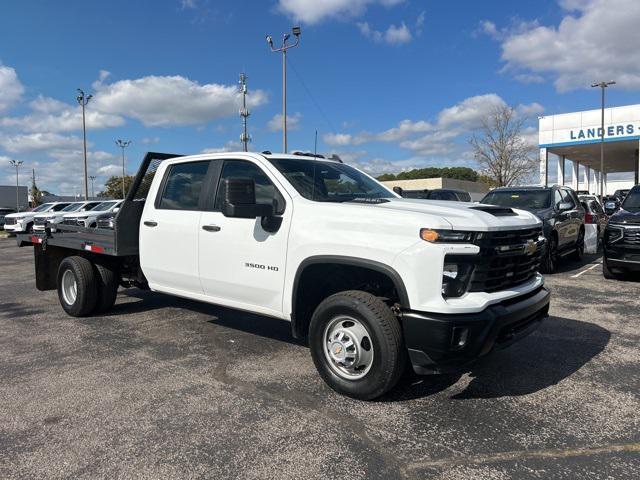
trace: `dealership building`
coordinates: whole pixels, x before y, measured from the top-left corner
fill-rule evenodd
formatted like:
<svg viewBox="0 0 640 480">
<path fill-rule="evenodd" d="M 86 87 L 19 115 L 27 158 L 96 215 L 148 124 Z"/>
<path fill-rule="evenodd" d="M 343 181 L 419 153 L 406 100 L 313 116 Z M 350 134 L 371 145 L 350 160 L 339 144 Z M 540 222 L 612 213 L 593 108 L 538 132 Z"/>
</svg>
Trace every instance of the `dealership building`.
<svg viewBox="0 0 640 480">
<path fill-rule="evenodd" d="M 640 181 L 640 105 L 632 105 L 604 109 L 604 170 L 601 172 L 601 117 L 602 113 L 601 109 L 539 117 L 540 184 L 545 185 L 556 184 L 572 186 L 576 190 L 586 190 L 599 195 L 601 175 L 604 182 L 604 194 L 611 194 L 617 189 L 630 187 Z"/>
</svg>

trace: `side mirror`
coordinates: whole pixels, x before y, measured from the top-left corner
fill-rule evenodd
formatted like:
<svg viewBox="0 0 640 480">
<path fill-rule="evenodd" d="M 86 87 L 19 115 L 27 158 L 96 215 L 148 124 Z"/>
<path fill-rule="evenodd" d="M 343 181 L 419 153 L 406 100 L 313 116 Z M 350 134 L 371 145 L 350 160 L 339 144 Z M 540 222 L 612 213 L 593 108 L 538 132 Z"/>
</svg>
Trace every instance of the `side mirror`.
<svg viewBox="0 0 640 480">
<path fill-rule="evenodd" d="M 225 217 L 254 219 L 258 217 L 270 217 L 274 216 L 274 210 L 273 205 L 257 204 L 255 194 L 255 183 L 253 179 L 239 178 L 226 178 L 223 183 L 223 199 L 222 212 Z"/>
<path fill-rule="evenodd" d="M 574 207 L 572 203 L 568 202 L 562 202 L 558 204 L 558 207 L 559 211 L 565 211 L 570 210 Z"/>
<path fill-rule="evenodd" d="M 403 189 L 401 187 L 397 186 L 396 186 L 392 188 L 394 192 L 402 197 L 403 195 Z"/>
</svg>

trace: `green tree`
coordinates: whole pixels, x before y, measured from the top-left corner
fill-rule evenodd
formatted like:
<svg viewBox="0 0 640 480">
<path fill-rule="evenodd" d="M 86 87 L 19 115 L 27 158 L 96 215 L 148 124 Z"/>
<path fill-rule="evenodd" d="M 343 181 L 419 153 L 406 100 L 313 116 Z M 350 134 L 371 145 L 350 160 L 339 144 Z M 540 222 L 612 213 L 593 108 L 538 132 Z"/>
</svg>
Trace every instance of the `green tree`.
<svg viewBox="0 0 640 480">
<path fill-rule="evenodd" d="M 111 176 L 105 183 L 105 189 L 98 193 L 98 197 L 105 198 L 122 199 L 122 176 Z M 134 180 L 135 176 L 125 176 L 125 194 L 128 192 Z"/>
<path fill-rule="evenodd" d="M 32 182 L 31 191 L 32 203 L 32 207 L 36 207 L 42 203 L 43 192 L 40 191 L 37 186 L 35 182 L 35 177 Z"/>
<path fill-rule="evenodd" d="M 474 182 L 478 180 L 478 172 L 468 167 L 426 167 L 428 168 L 414 169 L 409 171 L 401 172 L 396 175 L 390 174 L 384 174 L 377 177 L 379 181 L 396 180 L 405 180 L 431 178 L 448 178 L 471 181 Z"/>
</svg>

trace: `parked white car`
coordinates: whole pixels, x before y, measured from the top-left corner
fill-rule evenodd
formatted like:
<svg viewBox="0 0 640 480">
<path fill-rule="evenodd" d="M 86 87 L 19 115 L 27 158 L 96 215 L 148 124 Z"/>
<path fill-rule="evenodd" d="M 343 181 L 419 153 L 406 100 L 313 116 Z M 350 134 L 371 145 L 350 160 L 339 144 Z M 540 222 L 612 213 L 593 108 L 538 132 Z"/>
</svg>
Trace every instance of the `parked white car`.
<svg viewBox="0 0 640 480">
<path fill-rule="evenodd" d="M 51 213 L 59 211 L 63 209 L 69 205 L 69 202 L 51 202 L 40 205 L 31 211 L 14 213 L 6 215 L 4 227 L 5 231 L 12 233 L 27 233 L 31 231 L 33 226 L 35 216 L 44 212 Z"/>
<path fill-rule="evenodd" d="M 79 211 L 72 213 L 64 214 L 62 223 L 66 225 L 77 226 L 88 228 L 97 228 L 97 217 L 105 213 L 114 212 L 114 213 L 118 211 L 123 200 L 112 200 L 103 202 L 88 211 Z"/>
<path fill-rule="evenodd" d="M 44 231 L 48 225 L 53 231 L 56 231 L 56 226 L 63 221 L 63 216 L 71 212 L 84 212 L 92 209 L 102 202 L 96 201 L 83 201 L 81 202 L 74 202 L 69 204 L 64 208 L 58 211 L 50 211 L 38 214 L 33 217 L 33 231 L 40 232 Z"/>
</svg>

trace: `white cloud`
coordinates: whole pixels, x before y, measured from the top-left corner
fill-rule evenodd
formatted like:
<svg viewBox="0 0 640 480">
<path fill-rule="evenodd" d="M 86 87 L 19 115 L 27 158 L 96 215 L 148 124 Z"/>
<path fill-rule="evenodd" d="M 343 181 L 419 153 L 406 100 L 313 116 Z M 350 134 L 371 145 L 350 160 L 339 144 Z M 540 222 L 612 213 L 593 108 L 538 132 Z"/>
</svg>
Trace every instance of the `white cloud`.
<svg viewBox="0 0 640 480">
<path fill-rule="evenodd" d="M 147 145 L 152 144 L 159 143 L 160 139 L 160 138 L 156 136 L 154 137 L 143 137 L 140 142 L 141 143 Z"/>
<path fill-rule="evenodd" d="M 24 92 L 24 88 L 17 75 L 15 69 L 4 65 L 0 62 L 0 111 L 6 110 L 17 103 L 21 98 Z"/>
<path fill-rule="evenodd" d="M 281 12 L 295 19 L 308 24 L 314 24 L 330 18 L 339 18 L 341 19 L 359 17 L 365 12 L 368 7 L 374 4 L 379 4 L 387 7 L 391 7 L 404 2 L 404 0 L 278 0 L 277 9 Z"/>
<path fill-rule="evenodd" d="M 283 117 L 282 114 L 276 114 L 268 121 L 267 126 L 268 130 L 273 132 L 278 131 L 282 131 L 282 121 Z M 296 113 L 293 115 L 287 115 L 287 130 L 296 130 L 300 128 L 300 124 L 302 117 L 302 113 Z"/>
<path fill-rule="evenodd" d="M 438 124 L 443 127 L 455 124 L 461 125 L 467 128 L 475 128 L 479 126 L 482 119 L 488 113 L 497 107 L 504 106 L 505 104 L 504 100 L 495 93 L 486 94 L 470 97 L 451 107 L 443 109 L 438 116 Z"/>
<path fill-rule="evenodd" d="M 411 32 L 403 21 L 399 26 L 390 25 L 385 32 L 373 29 L 372 29 L 367 22 L 359 22 L 357 25 L 361 33 L 366 37 L 377 43 L 384 43 L 396 46 L 410 42 L 413 38 Z"/>
<path fill-rule="evenodd" d="M 234 141 L 228 141 L 221 147 L 212 147 L 206 148 L 200 151 L 200 153 L 222 153 L 234 151 L 242 151 L 243 146 L 240 142 Z"/>
<path fill-rule="evenodd" d="M 480 127 L 483 119 L 496 108 L 506 106 L 506 102 L 501 97 L 494 93 L 470 97 L 450 107 L 442 109 L 437 116 L 437 122 L 403 120 L 397 126 L 378 133 L 373 133 L 364 131 L 357 133 L 331 133 L 323 136 L 324 143 L 332 147 L 341 148 L 360 145 L 371 142 L 388 142 L 397 143 L 399 147 L 411 151 L 418 156 L 413 158 L 431 159 L 439 158 L 446 162 L 459 164 L 460 161 L 465 160 L 465 152 L 468 147 L 466 141 L 472 131 Z M 517 114 L 523 117 L 531 117 L 543 112 L 544 108 L 537 102 L 529 104 L 520 104 L 515 107 Z M 525 135 L 530 136 L 528 130 Z"/>
<path fill-rule="evenodd" d="M 82 114 L 79 105 L 70 105 L 48 97 L 39 96 L 29 104 L 33 113 L 20 117 L 7 117 L 0 120 L 0 126 L 7 127 L 14 127 L 26 132 L 59 132 L 76 131 L 82 128 Z M 86 109 L 86 117 L 87 127 L 91 129 L 111 128 L 124 125 L 125 121 L 121 116 L 103 113 L 92 108 L 91 102 Z"/>
<path fill-rule="evenodd" d="M 556 89 L 560 92 L 589 87 L 593 81 L 615 79 L 620 87 L 636 90 L 640 89 L 640 28 L 640 3 L 636 0 L 563 0 L 559 3 L 565 14 L 558 26 L 541 26 L 534 23 L 518 31 L 507 31 L 502 38 L 502 58 L 505 63 L 505 71 L 518 75 L 531 75 L 519 79 L 539 81 L 541 76 L 547 76 L 553 79 Z"/>
<path fill-rule="evenodd" d="M 194 125 L 237 114 L 238 104 L 238 93 L 236 87 L 216 84 L 201 84 L 181 76 L 149 76 L 130 80 L 122 80 L 109 84 L 101 83 L 97 85 L 94 101 L 94 108 L 104 113 L 126 116 L 139 120 L 146 126 L 157 126 Z M 260 90 L 251 90 L 248 96 L 248 105 L 252 107 L 264 104 L 267 100 L 266 93 Z"/>
<path fill-rule="evenodd" d="M 29 134 L 5 135 L 0 136 L 0 146 L 4 148 L 7 152 L 18 153 L 45 150 L 61 149 L 72 147 L 78 147 L 82 145 L 82 139 L 75 136 L 65 136 L 55 133 L 33 133 Z"/>
</svg>

